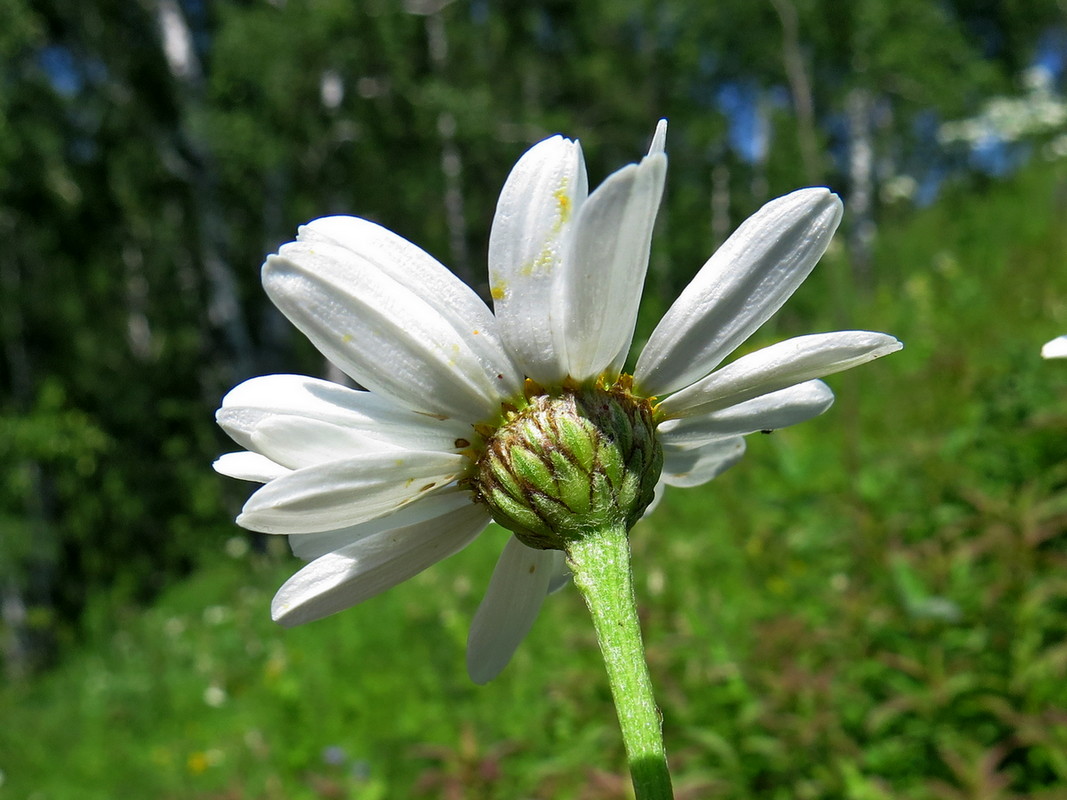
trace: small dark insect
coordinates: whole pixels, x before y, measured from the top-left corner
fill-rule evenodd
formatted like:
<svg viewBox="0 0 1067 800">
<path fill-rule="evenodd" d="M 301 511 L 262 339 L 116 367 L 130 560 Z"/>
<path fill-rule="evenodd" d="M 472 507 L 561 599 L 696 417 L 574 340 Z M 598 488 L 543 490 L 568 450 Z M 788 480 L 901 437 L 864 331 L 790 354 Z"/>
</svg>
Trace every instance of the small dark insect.
<svg viewBox="0 0 1067 800">
<path fill-rule="evenodd" d="M 765 435 L 769 435 L 769 434 L 773 433 L 773 429 L 764 429 L 760 431 L 760 432 Z"/>
</svg>

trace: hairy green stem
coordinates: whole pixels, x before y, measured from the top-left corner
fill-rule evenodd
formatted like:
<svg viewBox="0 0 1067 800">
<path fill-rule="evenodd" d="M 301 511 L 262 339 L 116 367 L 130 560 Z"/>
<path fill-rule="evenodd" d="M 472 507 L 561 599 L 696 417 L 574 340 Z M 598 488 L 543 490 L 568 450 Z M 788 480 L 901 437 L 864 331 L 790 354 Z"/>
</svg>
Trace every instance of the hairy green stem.
<svg viewBox="0 0 1067 800">
<path fill-rule="evenodd" d="M 568 541 L 567 555 L 574 581 L 590 610 L 605 663 L 627 754 L 636 800 L 672 800 L 673 794 L 662 736 L 662 720 L 655 703 L 645 657 L 637 614 L 630 563 L 629 543 L 626 528 L 620 524 Z"/>
</svg>

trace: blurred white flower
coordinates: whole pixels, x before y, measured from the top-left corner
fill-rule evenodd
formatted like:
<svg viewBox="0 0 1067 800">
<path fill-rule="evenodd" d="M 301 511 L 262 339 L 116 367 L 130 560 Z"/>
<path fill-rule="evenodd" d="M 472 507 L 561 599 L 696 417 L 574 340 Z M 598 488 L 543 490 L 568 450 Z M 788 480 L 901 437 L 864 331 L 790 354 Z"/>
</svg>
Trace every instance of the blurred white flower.
<svg viewBox="0 0 1067 800">
<path fill-rule="evenodd" d="M 163 626 L 165 634 L 172 638 L 177 638 L 185 633 L 187 625 L 185 621 L 178 617 L 170 617 L 165 621 Z"/>
<path fill-rule="evenodd" d="M 937 138 L 944 145 L 959 143 L 972 147 L 984 146 L 1001 142 L 1015 142 L 1028 137 L 1042 135 L 1057 131 L 1067 122 L 1067 101 L 1056 93 L 1051 73 L 1046 69 L 1037 66 L 1023 74 L 1024 95 L 998 96 L 988 99 L 976 115 L 965 119 L 943 123 L 938 129 Z"/>
<path fill-rule="evenodd" d="M 1046 359 L 1059 358 L 1067 358 L 1067 334 L 1056 338 L 1044 344 L 1041 351 L 1041 356 Z"/>
<path fill-rule="evenodd" d="M 231 609 L 225 606 L 217 605 L 213 605 L 205 608 L 203 612 L 203 619 L 206 624 L 213 626 L 217 626 L 229 620 L 232 615 Z"/>
<path fill-rule="evenodd" d="M 226 691 L 221 687 L 216 684 L 211 684 L 203 691 L 203 700 L 206 705 L 213 708 L 218 708 L 225 704 L 228 698 Z"/>
<path fill-rule="evenodd" d="M 322 73 L 320 81 L 320 98 L 323 105 L 326 109 L 334 110 L 340 105 L 344 98 L 345 92 L 345 88 L 343 80 L 340 74 L 334 70 L 327 70 Z"/>
<path fill-rule="evenodd" d="M 741 459 L 746 434 L 799 423 L 826 411 L 834 396 L 818 378 L 898 350 L 901 344 L 889 334 L 856 331 L 816 334 L 789 339 L 720 366 L 800 285 L 823 254 L 842 216 L 841 201 L 825 188 L 803 189 L 764 205 L 711 257 L 653 331 L 631 376 L 620 374 L 631 345 L 666 168 L 664 121 L 659 123 L 647 157 L 616 172 L 590 195 L 580 144 L 557 135 L 534 146 L 517 163 L 502 190 L 490 236 L 489 273 L 494 312 L 442 264 L 408 241 L 364 219 L 333 217 L 312 221 L 263 265 L 263 283 L 270 298 L 325 356 L 368 391 L 358 391 L 315 378 L 284 374 L 253 378 L 229 392 L 217 414 L 218 422 L 246 451 L 223 455 L 214 466 L 222 474 L 266 484 L 250 497 L 237 521 L 251 530 L 289 535 L 293 553 L 311 562 L 280 587 L 271 608 L 276 621 L 290 626 L 336 613 L 399 583 L 467 545 L 490 523 L 490 511 L 470 485 L 480 458 L 506 413 L 535 393 L 557 396 L 575 387 L 622 385 L 652 403 L 664 460 L 660 485 L 695 486 L 710 480 Z M 468 671 L 479 684 L 497 676 L 532 625 L 546 594 L 567 582 L 563 552 L 533 549 L 510 537 L 473 622 L 468 645 Z"/>
<path fill-rule="evenodd" d="M 246 535 L 229 537 L 225 543 L 224 550 L 229 557 L 236 559 L 244 558 L 250 551 L 251 546 Z"/>
<path fill-rule="evenodd" d="M 910 201 L 915 197 L 919 189 L 918 181 L 910 175 L 900 174 L 890 178 L 882 184 L 880 191 L 883 201 L 888 202 Z"/>
</svg>

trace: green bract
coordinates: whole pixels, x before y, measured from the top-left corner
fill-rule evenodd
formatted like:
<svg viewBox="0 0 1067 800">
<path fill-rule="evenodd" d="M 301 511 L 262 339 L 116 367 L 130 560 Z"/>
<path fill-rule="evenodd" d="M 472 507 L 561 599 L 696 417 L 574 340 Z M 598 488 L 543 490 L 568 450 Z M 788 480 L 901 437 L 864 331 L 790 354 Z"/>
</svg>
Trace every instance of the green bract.
<svg viewBox="0 0 1067 800">
<path fill-rule="evenodd" d="M 652 501 L 663 464 L 663 452 L 656 435 L 650 402 L 629 393 L 627 380 L 608 387 L 599 386 L 565 389 L 553 395 L 535 394 L 522 408 L 506 411 L 501 426 L 488 438 L 471 481 L 477 499 L 488 506 L 495 521 L 513 532 L 525 545 L 539 549 L 567 550 L 567 544 L 591 531 L 622 524 L 628 531 Z"/>
</svg>

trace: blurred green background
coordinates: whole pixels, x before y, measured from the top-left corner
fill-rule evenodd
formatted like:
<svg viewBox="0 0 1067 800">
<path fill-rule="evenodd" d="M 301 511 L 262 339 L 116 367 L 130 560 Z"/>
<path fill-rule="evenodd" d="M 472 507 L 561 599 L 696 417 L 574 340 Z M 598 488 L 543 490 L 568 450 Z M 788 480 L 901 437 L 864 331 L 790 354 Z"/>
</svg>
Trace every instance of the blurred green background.
<svg viewBox="0 0 1067 800">
<path fill-rule="evenodd" d="M 752 440 L 745 461 L 705 488 L 674 493 L 632 533 L 639 600 L 679 798 L 1067 798 L 1067 362 L 1041 362 L 1039 345 L 1067 329 L 1067 8 L 1062 0 L 722 0 L 718 2 L 510 0 L 3 0 L 0 4 L 0 651 L 0 798 L 447 798 L 620 798 L 629 792 L 622 751 L 591 629 L 575 592 L 555 594 L 511 666 L 488 687 L 472 687 L 462 669 L 466 630 L 506 534 L 494 527 L 465 552 L 359 608 L 291 632 L 269 622 L 269 597 L 296 565 L 282 541 L 247 535 L 230 522 L 251 487 L 214 475 L 209 462 L 230 446 L 211 420 L 219 397 L 243 378 L 272 371 L 329 374 L 314 350 L 271 308 L 258 284 L 258 264 L 310 218 L 338 212 L 370 217 L 421 245 L 485 295 L 485 249 L 496 193 L 527 145 L 556 131 L 582 138 L 592 183 L 643 154 L 657 118 L 670 118 L 668 187 L 658 223 L 637 344 L 724 236 L 766 200 L 801 185 L 828 184 L 846 199 L 845 225 L 813 277 L 744 351 L 796 334 L 853 327 L 889 331 L 906 342 L 903 353 L 830 380 L 839 402 L 815 422 Z"/>
</svg>

